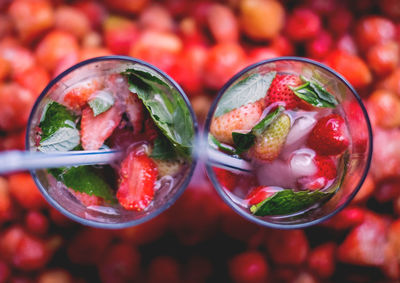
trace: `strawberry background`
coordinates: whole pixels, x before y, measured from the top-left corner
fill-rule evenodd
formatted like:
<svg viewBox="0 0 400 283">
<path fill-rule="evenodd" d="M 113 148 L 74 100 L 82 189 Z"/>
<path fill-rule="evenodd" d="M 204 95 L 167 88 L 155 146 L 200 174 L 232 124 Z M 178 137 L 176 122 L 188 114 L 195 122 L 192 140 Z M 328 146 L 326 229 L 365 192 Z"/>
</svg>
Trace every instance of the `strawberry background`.
<svg viewBox="0 0 400 283">
<path fill-rule="evenodd" d="M 357 0 L 351 1 L 329 0 L 229 0 L 213 1 L 165 0 L 161 1 L 139 0 L 70 1 L 56 0 L 0 0 L 0 150 L 24 149 L 24 129 L 34 100 L 52 77 L 81 60 L 101 55 L 120 54 L 136 57 L 158 66 L 178 81 L 189 96 L 199 120 L 203 121 L 215 93 L 234 73 L 253 62 L 284 55 L 304 56 L 326 63 L 344 75 L 358 91 L 366 104 L 373 125 L 375 149 L 370 173 L 352 204 L 326 223 L 303 230 L 280 231 L 258 227 L 237 216 L 215 194 L 201 167 L 197 171 L 190 186 L 173 207 L 155 219 L 137 227 L 113 231 L 92 229 L 71 222 L 45 203 L 29 174 L 24 172 L 0 177 L 0 282 L 298 282 L 396 282 L 400 277 L 400 72 L 399 60 L 400 28 L 400 2 L 396 0 Z"/>
</svg>

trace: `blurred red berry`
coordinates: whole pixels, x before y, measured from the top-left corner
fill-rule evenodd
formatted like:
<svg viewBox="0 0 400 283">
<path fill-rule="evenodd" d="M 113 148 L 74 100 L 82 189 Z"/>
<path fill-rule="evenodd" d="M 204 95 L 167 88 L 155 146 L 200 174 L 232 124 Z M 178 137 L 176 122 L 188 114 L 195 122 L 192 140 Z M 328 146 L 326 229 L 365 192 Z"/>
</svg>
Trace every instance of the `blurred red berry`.
<svg viewBox="0 0 400 283">
<path fill-rule="evenodd" d="M 341 74 L 356 88 L 360 88 L 364 87 L 368 85 L 372 82 L 372 76 L 370 71 L 367 65 L 364 60 L 357 56 L 348 53 L 343 51 L 335 50 L 328 55 L 325 59 L 326 64 L 334 69 Z"/>
<path fill-rule="evenodd" d="M 148 272 L 148 281 L 146 282 L 153 283 L 177 283 L 181 282 L 181 272 L 179 263 L 173 258 L 168 256 L 159 256 L 151 260 L 149 265 Z"/>
<path fill-rule="evenodd" d="M 48 231 L 49 226 L 49 222 L 46 216 L 42 213 L 38 211 L 31 210 L 26 214 L 25 219 L 25 225 L 28 230 L 32 233 L 38 235 L 45 235 Z"/>
<path fill-rule="evenodd" d="M 283 35 L 277 35 L 271 42 L 271 47 L 281 54 L 283 56 L 295 55 L 294 54 L 294 47 L 290 40 L 285 36 Z"/>
<path fill-rule="evenodd" d="M 306 48 L 307 55 L 311 58 L 316 59 L 322 59 L 328 54 L 331 49 L 333 45 L 333 39 L 331 35 L 331 34 L 326 31 L 321 31 L 316 37 L 307 43 Z"/>
<path fill-rule="evenodd" d="M 349 229 L 355 227 L 363 222 L 365 218 L 366 212 L 366 210 L 362 208 L 354 207 L 347 207 L 331 218 L 323 223 L 322 225 L 331 228 L 338 230 L 342 230 Z"/>
<path fill-rule="evenodd" d="M 140 255 L 136 249 L 132 246 L 124 243 L 116 244 L 109 247 L 103 257 L 99 258 L 101 261 L 98 267 L 98 271 L 102 282 L 107 283 L 117 283 L 134 282 L 138 278 L 140 271 Z"/>
<path fill-rule="evenodd" d="M 88 0 L 86 1 L 79 1 L 75 3 L 74 2 L 74 7 L 78 8 L 81 12 L 85 14 L 87 19 L 88 19 L 92 28 L 96 28 L 100 27 L 105 18 L 106 18 L 107 12 L 105 8 L 102 3 L 94 0 Z"/>
<path fill-rule="evenodd" d="M 213 271 L 213 267 L 211 263 L 209 258 L 202 257 L 192 256 L 185 265 L 185 267 L 183 270 L 185 274 L 183 282 L 190 283 L 194 283 L 207 282 L 207 281 L 210 277 Z"/>
<path fill-rule="evenodd" d="M 236 44 L 215 44 L 209 51 L 205 65 L 204 70 L 204 80 L 205 86 L 214 89 L 218 89 L 222 87 L 233 75 L 241 69 L 244 68 L 247 62 L 245 53 L 243 49 L 240 45 Z"/>
<path fill-rule="evenodd" d="M 353 55 L 357 55 L 358 51 L 355 40 L 354 39 L 351 35 L 346 33 L 339 37 L 336 41 L 336 49 Z"/>
<path fill-rule="evenodd" d="M 396 0 L 381 0 L 380 2 L 379 0 L 379 5 L 383 13 L 388 16 L 394 19 L 398 19 L 400 16 L 400 2 Z"/>
<path fill-rule="evenodd" d="M 336 10 L 332 13 L 328 15 L 328 26 L 330 31 L 337 35 L 342 35 L 349 31 L 349 30 L 353 23 L 353 15 L 349 9 L 343 7 Z"/>
<path fill-rule="evenodd" d="M 29 0 L 16 0 L 11 2 L 9 9 L 9 13 L 13 20 L 18 32 L 19 36 L 22 40 L 26 42 L 30 42 L 36 39 L 44 32 L 48 29 L 52 27 L 55 19 L 54 10 L 49 1 L 45 0 L 37 0 L 33 1 Z"/>
<path fill-rule="evenodd" d="M 38 63 L 49 71 L 53 71 L 59 65 L 61 61 L 69 57 L 77 57 L 78 51 L 78 43 L 76 37 L 64 31 L 54 30 L 46 35 L 39 43 L 36 49 L 36 58 Z"/>
<path fill-rule="evenodd" d="M 335 268 L 336 257 L 335 259 L 336 246 L 335 243 L 328 242 L 316 247 L 312 250 L 310 252 L 308 259 L 308 265 L 311 270 L 316 274 L 322 278 L 327 278 L 333 275 Z"/>
<path fill-rule="evenodd" d="M 312 10 L 307 8 L 296 8 L 289 16 L 286 25 L 285 30 L 288 37 L 294 41 L 304 41 L 312 39 L 317 36 L 321 29 L 321 21 L 319 15 Z"/>
<path fill-rule="evenodd" d="M 137 0 L 133 1 L 119 0 L 104 0 L 104 1 L 108 7 L 112 10 L 123 13 L 131 13 L 135 14 L 140 12 L 146 7 L 149 2 L 149 0 Z"/>
<path fill-rule="evenodd" d="M 282 264 L 299 265 L 303 263 L 307 258 L 309 247 L 308 241 L 305 234 L 303 230 L 274 230 L 269 233 L 266 236 L 265 242 L 267 250 L 273 261 L 278 264 Z"/>
<path fill-rule="evenodd" d="M 34 181 L 30 174 L 26 173 L 17 173 L 9 176 L 9 186 L 11 194 L 23 208 L 28 209 L 38 209 L 44 207 L 46 203 L 45 202 Z"/>
<path fill-rule="evenodd" d="M 264 257 L 260 252 L 256 251 L 248 251 L 235 255 L 229 262 L 229 273 L 234 282 L 239 283 L 259 283 L 266 282 L 268 277 L 269 270 L 268 265 Z"/>
<path fill-rule="evenodd" d="M 369 199 L 370 196 L 374 193 L 376 186 L 376 185 L 371 174 L 368 174 L 363 183 L 360 189 L 354 198 L 352 202 L 353 203 L 358 203 L 363 202 Z"/>
<path fill-rule="evenodd" d="M 18 243 L 17 248 L 13 257 L 13 264 L 17 269 L 29 271 L 32 270 L 37 270 L 42 268 L 46 265 L 50 258 L 51 254 L 46 245 L 45 241 L 35 237 L 25 234 Z"/>
<path fill-rule="evenodd" d="M 395 26 L 392 21 L 388 19 L 381 16 L 368 16 L 358 22 L 356 27 L 355 34 L 359 48 L 362 50 L 366 50 L 378 43 L 382 43 L 388 40 L 393 40 L 396 35 L 396 30 Z"/>
<path fill-rule="evenodd" d="M 219 4 L 213 4 L 210 8 L 207 16 L 208 26 L 214 39 L 218 43 L 236 43 L 239 38 L 239 26 L 236 18 L 232 10 L 227 6 Z"/>
<path fill-rule="evenodd" d="M 346 237 L 339 247 L 337 255 L 339 261 L 356 265 L 371 266 L 379 266 L 383 264 L 385 259 L 385 250 L 387 226 L 383 219 L 376 215 L 368 214 L 363 223 L 352 230 Z"/>
<path fill-rule="evenodd" d="M 367 53 L 367 60 L 369 65 L 374 72 L 378 75 L 384 75 L 389 73 L 393 71 L 398 66 L 400 59 L 400 51 L 399 44 L 394 41 L 388 41 L 383 43 L 379 43 L 369 49 Z"/>
<path fill-rule="evenodd" d="M 391 201 L 395 199 L 400 196 L 400 178 L 395 177 L 393 178 L 388 178 L 383 180 L 377 184 L 377 187 L 374 193 L 374 197 L 378 202 L 383 203 Z"/>
<path fill-rule="evenodd" d="M 9 38 L 0 41 L 0 57 L 8 63 L 11 70 L 11 74 L 13 75 L 17 73 L 22 72 L 32 67 L 35 63 L 35 59 L 30 50 L 20 45 L 15 41 Z"/>
<path fill-rule="evenodd" d="M 378 89 L 372 93 L 368 100 L 368 111 L 373 114 L 374 120 L 374 124 L 381 127 L 386 128 L 396 128 L 400 126 L 400 97 L 387 90 L 382 90 Z"/>
<path fill-rule="evenodd" d="M 163 6 L 157 4 L 153 4 L 145 8 L 141 13 L 138 22 L 138 24 L 142 30 L 149 29 L 169 32 L 174 30 L 174 22 L 172 17 L 168 10 Z"/>
<path fill-rule="evenodd" d="M 25 88 L 31 91 L 35 97 L 39 96 L 40 94 L 47 85 L 49 83 L 50 79 L 49 73 L 42 67 L 40 66 L 34 66 L 22 72 L 18 72 L 15 76 L 15 81 Z"/>
<path fill-rule="evenodd" d="M 271 47 L 257 47 L 259 48 L 255 48 L 251 49 L 250 54 L 249 52 L 248 65 L 253 64 L 261 61 L 264 60 L 275 58 L 281 56 L 281 54 L 278 50 Z"/>
<path fill-rule="evenodd" d="M 79 38 L 84 37 L 88 33 L 89 33 L 91 28 L 89 19 L 86 14 L 77 8 L 64 5 L 56 8 L 55 13 L 55 28 L 59 30 L 67 32 Z"/>
</svg>

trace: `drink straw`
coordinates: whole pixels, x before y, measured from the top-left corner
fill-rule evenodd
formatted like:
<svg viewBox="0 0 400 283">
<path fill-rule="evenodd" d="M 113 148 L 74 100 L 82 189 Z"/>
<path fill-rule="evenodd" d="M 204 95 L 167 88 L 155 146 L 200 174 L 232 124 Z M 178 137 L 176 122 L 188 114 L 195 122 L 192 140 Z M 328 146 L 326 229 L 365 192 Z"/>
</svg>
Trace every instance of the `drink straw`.
<svg viewBox="0 0 400 283">
<path fill-rule="evenodd" d="M 69 166 L 103 164 L 110 163 L 119 158 L 121 154 L 121 152 L 114 150 L 96 150 L 94 151 L 79 151 L 53 152 L 49 153 L 25 151 L 7 151 L 0 154 L 0 174 L 10 173 L 12 172 L 24 170 L 30 170 L 46 168 L 55 168 Z"/>
<path fill-rule="evenodd" d="M 223 153 L 219 151 L 212 148 L 209 148 L 206 162 L 211 165 L 220 168 L 229 170 L 233 170 L 243 172 L 250 172 L 253 170 L 251 164 L 248 162 L 242 159 L 236 158 L 232 156 Z"/>
</svg>

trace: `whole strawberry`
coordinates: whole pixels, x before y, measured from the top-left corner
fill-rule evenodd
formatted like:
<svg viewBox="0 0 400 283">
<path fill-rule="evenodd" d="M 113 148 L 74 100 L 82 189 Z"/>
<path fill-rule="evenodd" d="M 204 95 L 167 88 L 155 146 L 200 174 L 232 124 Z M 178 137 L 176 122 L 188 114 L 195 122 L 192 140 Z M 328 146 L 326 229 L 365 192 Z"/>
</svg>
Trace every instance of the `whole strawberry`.
<svg viewBox="0 0 400 283">
<path fill-rule="evenodd" d="M 297 107 L 301 104 L 303 104 L 302 100 L 295 95 L 292 89 L 288 88 L 291 87 L 295 88 L 299 86 L 303 84 L 303 83 L 299 77 L 295 75 L 285 74 L 277 74 L 270 86 L 267 93 L 266 98 L 266 106 L 276 102 L 283 102 L 285 105 L 285 109 L 292 109 Z"/>
<path fill-rule="evenodd" d="M 337 171 L 336 166 L 332 159 L 329 157 L 316 155 L 313 160 L 314 164 L 317 169 L 317 171 L 314 175 L 305 177 L 299 178 L 298 182 L 302 189 L 315 190 L 323 189 L 327 186 L 329 182 L 335 179 L 337 175 Z"/>
<path fill-rule="evenodd" d="M 349 145 L 349 138 L 347 133 L 345 121 L 340 115 L 336 114 L 331 114 L 320 119 L 316 124 L 312 130 L 308 138 L 307 142 L 308 146 L 314 150 L 321 155 L 337 155 L 343 153 Z"/>
<path fill-rule="evenodd" d="M 122 161 L 120 172 L 120 184 L 117 193 L 117 198 L 120 204 L 126 209 L 140 211 L 147 207 L 153 199 L 154 195 L 154 188 L 158 173 L 157 166 L 154 161 L 143 152 L 138 150 L 135 150 L 130 152 L 126 158 Z"/>
<path fill-rule="evenodd" d="M 289 116 L 285 114 L 280 115 L 261 135 L 256 137 L 256 142 L 250 150 L 250 154 L 254 157 L 261 160 L 267 161 L 271 161 L 278 157 L 283 146 L 285 142 L 290 129 L 291 124 Z"/>
</svg>

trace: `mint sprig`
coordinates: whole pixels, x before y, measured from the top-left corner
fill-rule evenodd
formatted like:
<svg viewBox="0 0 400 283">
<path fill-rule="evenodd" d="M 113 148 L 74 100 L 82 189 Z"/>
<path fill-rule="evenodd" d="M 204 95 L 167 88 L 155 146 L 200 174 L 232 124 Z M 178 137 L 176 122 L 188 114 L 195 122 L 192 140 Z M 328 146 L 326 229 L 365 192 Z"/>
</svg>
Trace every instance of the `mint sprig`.
<svg viewBox="0 0 400 283">
<path fill-rule="evenodd" d="M 57 180 L 62 182 L 65 186 L 74 190 L 75 191 L 85 193 L 89 195 L 94 195 L 103 198 L 105 201 L 112 202 L 114 201 L 113 193 L 112 190 L 108 184 L 98 172 L 91 166 L 79 166 L 77 167 L 48 169 L 48 172 L 54 176 Z"/>
<path fill-rule="evenodd" d="M 236 149 L 228 145 L 224 144 L 217 140 L 214 136 L 209 133 L 208 136 L 208 141 L 215 145 L 216 148 L 220 149 L 220 150 L 232 155 L 236 155 Z"/>
<path fill-rule="evenodd" d="M 245 134 L 243 133 L 233 132 L 232 135 L 233 141 L 235 145 L 237 154 L 240 154 L 248 150 L 252 147 L 255 142 L 257 136 L 261 136 L 268 127 L 270 125 L 275 121 L 284 110 L 283 106 L 279 106 L 279 107 L 270 113 L 258 123 L 253 127 L 251 131 Z"/>
<path fill-rule="evenodd" d="M 253 103 L 265 97 L 268 90 L 272 82 L 276 75 L 275 71 L 264 74 L 258 74 L 260 73 L 253 74 L 235 84 L 227 90 L 221 98 L 215 111 L 214 116 L 217 117 L 229 112 L 244 105 L 249 103 Z"/>
<path fill-rule="evenodd" d="M 339 104 L 335 97 L 331 94 L 322 86 L 316 82 L 307 79 L 300 75 L 300 77 L 304 84 L 297 87 L 293 87 L 289 86 L 289 88 L 293 91 L 296 96 L 310 104 L 316 107 L 334 108 Z"/>
<path fill-rule="evenodd" d="M 282 215 L 291 214 L 310 207 L 318 202 L 326 201 L 328 199 L 333 195 L 333 192 L 325 192 L 317 190 L 315 191 L 298 191 L 296 192 L 290 189 L 286 189 L 278 192 L 259 203 L 250 207 L 251 213 L 257 216 Z"/>
<path fill-rule="evenodd" d="M 159 129 L 171 143 L 177 153 L 187 158 L 190 158 L 193 145 L 194 131 L 192 118 L 186 103 L 176 90 L 170 86 L 153 73 L 142 68 L 138 69 L 136 67 L 129 69 L 122 73 L 128 79 L 130 91 L 135 92 L 142 101 L 156 125 Z"/>
<path fill-rule="evenodd" d="M 115 101 L 113 96 L 111 92 L 110 91 L 106 91 L 102 90 L 104 91 L 98 91 L 96 92 L 94 97 L 88 101 L 89 106 L 92 110 L 95 117 L 96 116 L 106 111 L 113 106 Z"/>
<path fill-rule="evenodd" d="M 44 110 L 39 126 L 41 130 L 41 139 L 39 145 L 38 150 L 43 152 L 64 151 L 68 151 L 73 149 L 80 144 L 80 134 L 75 122 L 76 118 L 73 113 L 68 110 L 65 106 L 53 101 L 49 101 Z"/>
<path fill-rule="evenodd" d="M 164 160 L 170 160 L 175 158 L 176 156 L 175 150 L 168 139 L 162 135 L 160 135 L 155 139 L 154 144 L 154 146 L 151 153 L 150 157 L 155 159 Z"/>
</svg>

